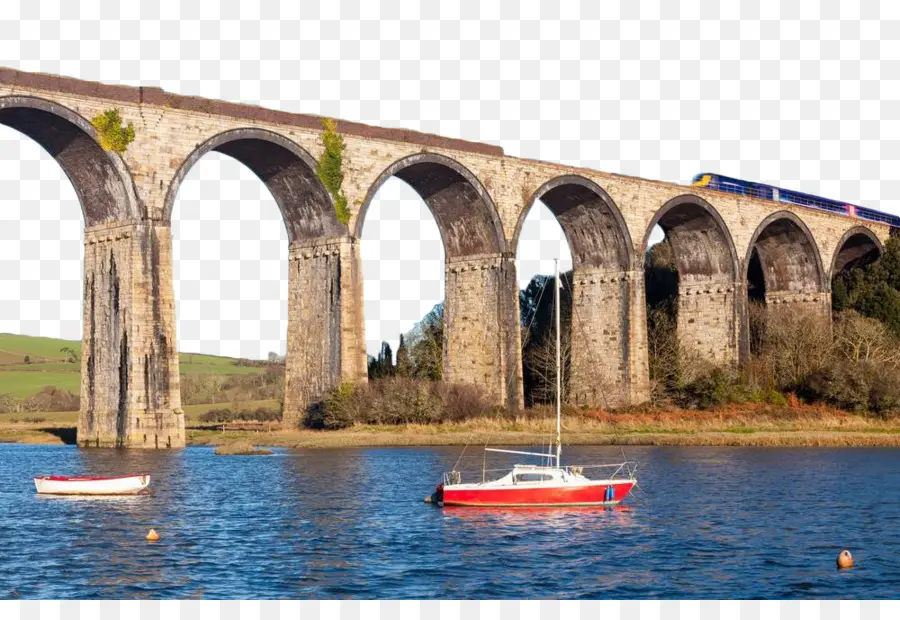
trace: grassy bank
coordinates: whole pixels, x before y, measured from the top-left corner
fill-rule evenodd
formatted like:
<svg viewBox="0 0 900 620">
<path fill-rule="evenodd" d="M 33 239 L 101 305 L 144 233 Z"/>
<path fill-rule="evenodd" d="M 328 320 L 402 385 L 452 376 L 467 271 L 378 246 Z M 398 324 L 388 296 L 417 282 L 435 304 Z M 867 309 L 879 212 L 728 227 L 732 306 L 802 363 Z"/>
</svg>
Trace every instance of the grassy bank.
<svg viewBox="0 0 900 620">
<path fill-rule="evenodd" d="M 0 394 L 6 394 L 19 399 L 24 399 L 35 395 L 48 385 L 76 394 L 80 394 L 81 342 L 60 339 L 10 334 L 0 334 Z M 234 375 L 259 375 L 266 371 L 264 367 L 240 364 L 240 360 L 234 358 L 194 353 L 179 353 L 180 371 L 182 375 L 213 375 L 225 378 Z"/>
<path fill-rule="evenodd" d="M 798 446 L 900 446 L 900 418 L 884 419 L 851 414 L 829 408 L 798 404 L 794 406 L 742 405 L 714 411 L 698 411 L 675 409 L 643 409 L 627 413 L 581 412 L 564 416 L 564 442 L 571 445 Z M 306 448 L 335 448 L 340 447 L 458 445 L 470 444 L 541 445 L 554 435 L 555 421 L 552 417 L 482 418 L 456 423 L 421 425 L 356 425 L 343 430 L 321 431 L 296 429 L 222 430 L 219 426 L 202 424 L 198 417 L 216 405 L 186 406 L 188 444 L 219 446 L 241 440 L 255 445 Z M 0 415 L 0 442 L 47 443 L 66 443 L 74 440 L 77 412 Z M 269 401 L 246 403 L 248 407 L 271 406 Z"/>
</svg>

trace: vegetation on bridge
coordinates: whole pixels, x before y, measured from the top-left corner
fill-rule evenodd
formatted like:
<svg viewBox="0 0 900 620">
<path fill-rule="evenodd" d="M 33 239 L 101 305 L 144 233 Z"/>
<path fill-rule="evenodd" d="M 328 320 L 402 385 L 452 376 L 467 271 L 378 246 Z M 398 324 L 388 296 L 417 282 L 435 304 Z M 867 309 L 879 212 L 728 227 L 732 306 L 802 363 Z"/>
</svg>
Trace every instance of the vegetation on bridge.
<svg viewBox="0 0 900 620">
<path fill-rule="evenodd" d="M 322 120 L 323 131 L 321 135 L 321 143 L 324 148 L 324 152 L 317 163 L 316 171 L 319 178 L 333 199 L 335 212 L 339 221 L 346 226 L 349 222 L 351 216 L 347 198 L 342 189 L 342 185 L 344 177 L 343 166 L 343 153 L 345 146 L 343 136 L 336 131 L 336 121 L 326 118 Z"/>
<path fill-rule="evenodd" d="M 116 109 L 108 109 L 91 119 L 91 123 L 97 131 L 99 143 L 104 150 L 122 153 L 126 151 L 128 146 L 136 138 L 133 123 L 129 122 L 127 126 L 123 125 L 120 111 Z"/>
</svg>

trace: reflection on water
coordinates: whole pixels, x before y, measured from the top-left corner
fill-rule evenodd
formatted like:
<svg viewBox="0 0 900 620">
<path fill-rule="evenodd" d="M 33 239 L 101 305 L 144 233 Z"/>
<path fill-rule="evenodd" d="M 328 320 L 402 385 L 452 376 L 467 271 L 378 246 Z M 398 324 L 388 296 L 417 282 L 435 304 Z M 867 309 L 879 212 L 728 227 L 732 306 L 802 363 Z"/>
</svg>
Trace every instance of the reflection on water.
<svg viewBox="0 0 900 620">
<path fill-rule="evenodd" d="M 0 598 L 253 598 L 352 597 L 371 598 L 826 597 L 895 597 L 900 580 L 898 562 L 900 451 L 887 449 L 846 449 L 632 448 L 627 456 L 640 462 L 639 480 L 646 493 L 635 491 L 626 504 L 613 508 L 436 508 L 421 501 L 460 456 L 457 448 L 399 448 L 281 451 L 270 457 L 216 457 L 208 447 L 174 452 L 81 451 L 71 447 L 0 445 Z M 152 474 L 151 495 L 119 498 L 55 498 L 36 495 L 30 476 L 41 474 L 113 475 L 146 471 Z M 569 463 L 619 460 L 619 449 L 574 447 L 566 449 Z M 473 458 L 469 479 L 481 477 L 481 469 L 508 468 L 518 456 L 495 453 Z M 834 559 L 841 546 L 852 549 L 858 567 L 846 573 L 834 570 Z M 151 526 L 163 536 L 156 544 L 143 540 Z"/>
</svg>

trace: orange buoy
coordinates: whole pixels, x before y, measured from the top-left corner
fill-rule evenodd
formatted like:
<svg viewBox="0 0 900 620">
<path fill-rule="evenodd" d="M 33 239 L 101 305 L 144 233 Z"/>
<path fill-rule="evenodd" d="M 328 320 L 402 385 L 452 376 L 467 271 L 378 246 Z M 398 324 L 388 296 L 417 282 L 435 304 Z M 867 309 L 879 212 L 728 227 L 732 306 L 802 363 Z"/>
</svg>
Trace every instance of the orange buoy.
<svg viewBox="0 0 900 620">
<path fill-rule="evenodd" d="M 837 567 L 840 569 L 845 569 L 852 568 L 854 561 L 852 556 L 848 550 L 844 549 L 839 554 L 837 558 Z"/>
<path fill-rule="evenodd" d="M 146 536 L 146 540 L 149 541 L 156 541 L 160 538 L 158 534 L 155 530 L 156 529 L 151 528 L 147 534 Z"/>
</svg>

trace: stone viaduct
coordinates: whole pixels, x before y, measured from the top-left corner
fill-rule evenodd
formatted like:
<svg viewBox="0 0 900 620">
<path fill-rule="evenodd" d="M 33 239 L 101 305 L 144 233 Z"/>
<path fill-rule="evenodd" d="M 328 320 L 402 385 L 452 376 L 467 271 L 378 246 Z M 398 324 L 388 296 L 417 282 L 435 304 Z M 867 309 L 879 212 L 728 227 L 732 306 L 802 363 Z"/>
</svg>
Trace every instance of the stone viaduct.
<svg viewBox="0 0 900 620">
<path fill-rule="evenodd" d="M 577 402 L 610 407 L 646 400 L 649 389 L 643 262 L 651 230 L 658 224 L 668 235 L 679 274 L 678 327 L 681 338 L 712 362 L 734 365 L 748 350 L 747 305 L 748 271 L 762 272 L 766 303 L 815 308 L 829 316 L 831 277 L 845 266 L 878 258 L 890 227 L 827 212 L 702 189 L 505 156 L 499 147 L 413 132 L 338 121 L 337 129 L 345 138 L 343 187 L 352 212 L 348 226 L 338 221 L 331 197 L 315 175 L 315 162 L 320 153 L 321 118 L 167 93 L 157 88 L 124 87 L 0 68 L 0 122 L 35 139 L 60 163 L 80 199 L 85 222 L 82 382 L 78 442 L 81 446 L 178 447 L 185 445 L 175 333 L 170 218 L 180 183 L 195 162 L 210 150 L 226 154 L 248 166 L 267 185 L 282 213 L 290 242 L 289 315 L 284 421 L 297 422 L 308 405 L 337 383 L 367 381 L 359 240 L 368 205 L 385 180 L 395 175 L 413 187 L 429 206 L 441 231 L 446 257 L 444 364 L 446 381 L 480 385 L 500 404 L 515 407 L 523 401 L 515 252 L 522 223 L 534 200 L 541 199 L 558 218 L 570 246 L 574 261 L 571 398 Z M 89 118 L 113 107 L 135 128 L 135 139 L 122 154 L 103 150 Z"/>
</svg>

